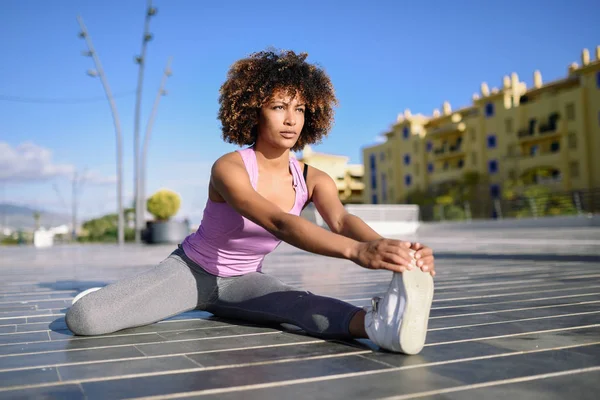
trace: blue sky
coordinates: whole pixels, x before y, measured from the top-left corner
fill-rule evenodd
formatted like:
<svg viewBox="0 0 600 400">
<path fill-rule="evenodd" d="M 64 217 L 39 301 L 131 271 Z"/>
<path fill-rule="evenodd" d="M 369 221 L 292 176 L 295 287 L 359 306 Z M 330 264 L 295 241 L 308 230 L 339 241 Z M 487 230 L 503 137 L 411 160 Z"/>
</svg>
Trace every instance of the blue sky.
<svg viewBox="0 0 600 400">
<path fill-rule="evenodd" d="M 205 203 L 208 171 L 213 160 L 236 147 L 222 142 L 217 116 L 219 88 L 230 65 L 237 59 L 270 46 L 309 52 L 309 61 L 320 64 L 331 76 L 340 102 L 333 131 L 315 150 L 349 156 L 352 163 L 361 163 L 361 147 L 374 143 L 377 136 L 386 131 L 404 108 L 429 115 L 447 99 L 455 109 L 468 104 L 482 81 L 499 87 L 503 76 L 515 72 L 531 87 L 534 69 L 540 69 L 545 81 L 565 76 L 569 62 L 580 62 L 580 50 L 587 46 L 593 55 L 595 46 L 600 44 L 600 31 L 597 26 L 600 4 L 596 1 L 434 1 L 325 1 L 305 0 L 301 2 L 154 0 L 159 13 L 150 22 L 154 38 L 148 46 L 141 125 L 143 133 L 167 58 L 173 56 L 173 75 L 167 83 L 168 95 L 161 100 L 148 155 L 148 194 L 164 186 L 182 194 L 182 208 L 178 217 L 188 216 L 198 224 Z M 110 110 L 99 80 L 88 77 L 84 72 L 93 67 L 92 59 L 80 56 L 86 44 L 76 36 L 79 30 L 76 16 L 80 13 L 89 31 L 117 101 L 124 135 L 125 201 L 131 204 L 133 181 L 133 117 L 137 68 L 132 59 L 140 50 L 146 0 L 62 1 L 58 2 L 3 0 L 0 4 L 0 163 L 0 201 L 29 205 L 67 213 L 70 202 L 69 171 L 86 169 L 92 174 L 81 190 L 80 213 L 86 217 L 115 211 L 115 135 Z"/>
</svg>

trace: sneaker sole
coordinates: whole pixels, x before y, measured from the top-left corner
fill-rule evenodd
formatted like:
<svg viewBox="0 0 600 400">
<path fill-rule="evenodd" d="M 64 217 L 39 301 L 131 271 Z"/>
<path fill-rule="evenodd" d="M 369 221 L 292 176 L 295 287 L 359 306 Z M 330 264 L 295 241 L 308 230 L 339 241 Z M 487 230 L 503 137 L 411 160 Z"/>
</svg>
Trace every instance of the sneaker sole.
<svg viewBox="0 0 600 400">
<path fill-rule="evenodd" d="M 403 353 L 411 355 L 418 354 L 424 346 L 428 327 L 429 316 L 433 298 L 434 290 L 433 278 L 430 273 L 424 272 L 419 269 L 413 269 L 402 274 L 402 280 L 406 296 L 406 305 L 401 324 L 399 328 L 400 348 Z"/>
<path fill-rule="evenodd" d="M 84 291 L 78 294 L 72 301 L 72 305 L 73 305 L 83 297 L 88 294 L 96 291 L 101 289 L 101 287 L 96 287 L 98 288 L 91 288 Z"/>
</svg>

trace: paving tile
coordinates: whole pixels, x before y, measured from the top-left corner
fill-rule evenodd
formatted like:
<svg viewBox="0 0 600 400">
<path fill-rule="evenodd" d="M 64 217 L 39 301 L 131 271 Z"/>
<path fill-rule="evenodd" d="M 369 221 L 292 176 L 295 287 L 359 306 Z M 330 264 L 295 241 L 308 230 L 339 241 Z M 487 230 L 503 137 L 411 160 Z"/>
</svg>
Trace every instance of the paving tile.
<svg viewBox="0 0 600 400">
<path fill-rule="evenodd" d="M 559 307 L 542 308 L 507 312 L 460 316 L 448 318 L 431 318 L 428 325 L 430 329 L 437 329 L 447 327 L 467 325 L 500 322 L 507 321 L 530 318 L 549 317 L 560 317 L 567 314 L 580 313 L 600 311 L 600 302 L 591 304 L 581 304 L 577 303 L 572 305 Z"/>
<path fill-rule="evenodd" d="M 585 315 L 566 316 L 561 318 L 541 320 L 526 321 L 522 321 L 498 325 L 488 325 L 436 331 L 428 332 L 427 337 L 428 343 L 436 343 L 485 337 L 502 335 L 506 335 L 552 329 L 557 329 L 596 324 L 600 324 L 600 314 L 589 314 Z"/>
<path fill-rule="evenodd" d="M 566 350 L 505 357 L 499 357 L 491 359 L 456 363 L 418 368 L 410 367 L 401 370 L 372 374 L 355 374 L 334 380 L 312 381 L 296 384 L 291 384 L 232 393 L 216 393 L 210 396 L 202 396 L 202 398 L 227 400 L 239 398 L 242 392 L 244 399 L 257 399 L 297 398 L 302 399 L 317 398 L 332 399 L 336 398 L 353 399 L 378 398 L 414 394 L 455 387 L 523 376 L 560 371 L 571 365 L 589 366 L 599 364 L 599 360 Z"/>
<path fill-rule="evenodd" d="M 96 347 L 104 347 L 153 342 L 163 342 L 165 339 L 155 334 L 144 334 L 142 335 L 116 336 L 102 336 L 60 341 L 49 341 L 41 343 L 30 343 L 0 346 L 0 356 L 5 355 L 40 352 L 55 351 L 66 351 L 78 349 L 82 349 Z"/>
<path fill-rule="evenodd" d="M 201 330 L 213 331 L 215 328 L 232 329 L 231 323 L 227 323 L 202 319 L 190 321 L 180 321 L 164 323 L 157 323 L 135 328 L 125 329 L 116 333 L 121 335 L 126 334 L 158 333 L 174 331 L 181 333 L 185 330 L 189 330 L 193 332 L 197 332 Z M 50 332 L 50 337 L 54 340 L 64 340 L 75 335 L 68 330 L 63 319 L 62 324 L 58 323 L 53 327 L 54 332 Z M 221 329 L 216 334 L 223 334 Z M 197 333 L 199 336 L 204 334 Z M 64 328 L 60 327 L 64 324 Z"/>
<path fill-rule="evenodd" d="M 483 398 L 488 399 L 511 399 L 534 400 L 540 399 L 549 400 L 562 400 L 569 398 L 580 400 L 596 400 L 598 397 L 598 382 L 600 379 L 600 371 L 592 371 L 553 377 L 544 379 L 539 379 L 523 382 L 514 382 L 474 389 L 470 389 L 466 388 L 455 392 L 423 397 L 422 400 L 478 400 Z"/>
<path fill-rule="evenodd" d="M 14 386 L 29 385 L 58 382 L 60 380 L 57 372 L 55 368 L 43 368 L 39 369 L 31 369 L 25 370 L 0 372 L 0 388 L 6 388 Z M 2 392 L 0 392 L 0 398 L 2 398 Z"/>
<path fill-rule="evenodd" d="M 98 361 L 126 358 L 145 357 L 142 353 L 132 345 L 128 346 L 94 349 L 32 354 L 19 355 L 0 357 L 0 370 L 29 367 L 47 366 L 51 365 L 75 363 Z"/>
<path fill-rule="evenodd" d="M 58 367 L 61 378 L 65 381 L 70 380 L 74 380 L 98 378 L 134 374 L 179 370 L 200 367 L 196 363 L 184 356 L 173 356 L 171 357 L 163 357 L 156 359 L 150 359 L 144 358 L 133 360 L 129 360 L 99 363 Z"/>
<path fill-rule="evenodd" d="M 288 346 L 270 347 L 253 349 L 249 349 L 238 351 L 226 351 L 214 353 L 192 354 L 188 354 L 187 357 L 204 366 L 208 367 L 241 364 L 280 360 L 283 359 L 292 359 L 319 356 L 343 354 L 362 351 L 364 349 L 347 346 L 349 345 L 330 342 L 317 342 L 304 344 L 300 343 Z M 307 337 L 306 340 L 311 342 L 311 338 Z"/>
<path fill-rule="evenodd" d="M 38 342 L 43 341 L 49 341 L 48 333 L 44 331 L 45 332 L 22 333 L 18 333 L 7 335 L 0 335 L 0 345 L 3 345 L 15 343 Z"/>
<path fill-rule="evenodd" d="M 67 385 L 54 386 L 38 388 L 31 388 L 18 390 L 4 391 L 0 391 L 0 398 L 4 398 L 13 400 L 16 399 L 52 399 L 71 400 L 86 399 L 80 386 L 75 384 L 69 384 Z"/>
<path fill-rule="evenodd" d="M 54 330 L 67 331 L 68 328 L 63 318 L 55 322 L 45 322 L 22 324 L 16 325 L 17 332 L 27 332 L 43 330 L 49 330 L 56 331 Z M 53 333 L 55 332 L 50 332 L 50 336 L 53 340 Z"/>
<path fill-rule="evenodd" d="M 15 325 L 3 325 L 5 326 L 0 326 L 0 334 L 9 333 L 13 333 L 17 331 L 17 326 Z"/>
<path fill-rule="evenodd" d="M 8 325 L 21 324 L 28 322 L 26 321 L 28 320 L 24 317 L 22 318 L 0 318 L 0 326 Z"/>
<path fill-rule="evenodd" d="M 221 370 L 202 371 L 167 375 L 99 382 L 81 383 L 85 393 L 89 399 L 103 398 L 126 397 L 134 392 L 136 396 L 145 396 L 233 386 L 266 382 L 274 382 L 285 379 L 297 379 L 338 374 L 352 371 L 353 372 L 376 370 L 386 368 L 380 364 L 355 356 L 343 357 L 315 360 L 237 368 Z"/>
<path fill-rule="evenodd" d="M 140 351 L 149 356 L 176 354 L 183 354 L 192 352 L 224 350 L 237 348 L 236 349 L 254 346 L 263 346 L 290 343 L 306 340 L 305 336 L 280 333 L 268 333 L 267 334 L 249 335 L 205 340 L 205 339 L 192 340 L 179 342 L 169 342 L 154 344 L 141 344 L 136 346 Z"/>
<path fill-rule="evenodd" d="M 527 308 L 540 307 L 555 306 L 565 304 L 589 301 L 597 301 L 600 305 L 600 294 L 594 295 L 571 298 L 555 299 L 531 302 L 489 305 L 478 307 L 463 307 L 439 309 L 432 308 L 430 316 L 433 317 L 461 315 L 474 313 L 495 312 L 506 310 L 511 310 L 521 308 Z"/>
</svg>

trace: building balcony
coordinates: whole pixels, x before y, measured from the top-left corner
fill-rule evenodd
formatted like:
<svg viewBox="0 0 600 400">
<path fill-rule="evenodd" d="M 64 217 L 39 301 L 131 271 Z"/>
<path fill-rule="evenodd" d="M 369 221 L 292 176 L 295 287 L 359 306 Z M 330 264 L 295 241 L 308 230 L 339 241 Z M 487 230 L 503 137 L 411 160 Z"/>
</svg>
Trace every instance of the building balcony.
<svg viewBox="0 0 600 400">
<path fill-rule="evenodd" d="M 517 135 L 520 141 L 524 142 L 527 141 L 534 141 L 551 136 L 558 135 L 559 133 L 558 125 L 559 115 L 558 113 L 553 113 L 545 120 L 539 121 L 535 118 L 530 119 L 527 127 L 518 130 Z"/>
<path fill-rule="evenodd" d="M 523 171 L 534 168 L 541 167 L 551 166 L 556 165 L 561 165 L 561 151 L 555 152 L 549 152 L 541 153 L 533 155 L 522 155 L 517 158 L 518 162 L 518 166 L 519 170 Z"/>
<path fill-rule="evenodd" d="M 449 123 L 442 126 L 431 128 L 427 130 L 427 136 L 444 136 L 452 134 L 461 133 L 465 131 L 466 127 L 465 122 L 459 122 L 457 123 Z"/>
<path fill-rule="evenodd" d="M 436 184 L 444 182 L 453 181 L 457 181 L 461 179 L 464 173 L 464 168 L 453 167 L 455 168 L 450 168 L 446 170 L 435 171 L 429 175 L 429 179 L 431 184 Z"/>
<path fill-rule="evenodd" d="M 440 161 L 445 160 L 462 157 L 466 156 L 464 150 L 460 147 L 456 148 L 450 145 L 448 149 L 444 148 L 434 149 L 433 153 L 436 161 Z"/>
</svg>

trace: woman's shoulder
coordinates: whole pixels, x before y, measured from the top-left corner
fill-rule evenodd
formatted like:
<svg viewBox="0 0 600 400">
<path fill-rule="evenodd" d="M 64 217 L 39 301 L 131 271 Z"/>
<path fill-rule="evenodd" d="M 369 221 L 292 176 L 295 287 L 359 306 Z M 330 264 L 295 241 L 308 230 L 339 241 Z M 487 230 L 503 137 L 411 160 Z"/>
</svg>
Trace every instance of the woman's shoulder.
<svg viewBox="0 0 600 400">
<path fill-rule="evenodd" d="M 239 150 L 229 152 L 222 155 L 218 158 L 215 161 L 213 165 L 217 165 L 228 164 L 233 163 L 237 165 L 243 165 L 243 159 L 241 154 Z"/>
</svg>

